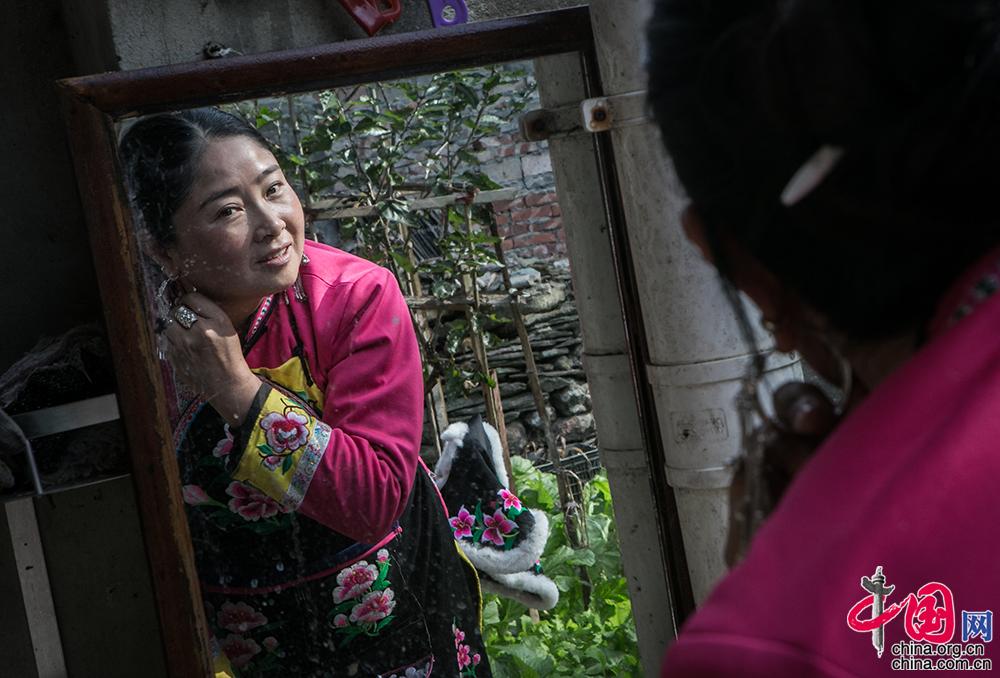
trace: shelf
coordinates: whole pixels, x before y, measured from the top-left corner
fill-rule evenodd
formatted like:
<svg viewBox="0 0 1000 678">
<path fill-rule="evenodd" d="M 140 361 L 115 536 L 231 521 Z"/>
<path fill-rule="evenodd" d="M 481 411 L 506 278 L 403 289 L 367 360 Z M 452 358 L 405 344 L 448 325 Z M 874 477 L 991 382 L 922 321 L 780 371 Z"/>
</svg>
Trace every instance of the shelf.
<svg viewBox="0 0 1000 678">
<path fill-rule="evenodd" d="M 26 437 L 30 440 L 120 419 L 117 399 L 114 393 L 105 395 L 10 416 L 21 429 Z"/>
<path fill-rule="evenodd" d="M 20 499 L 46 495 L 117 479 L 129 475 L 120 473 L 95 477 L 56 486 L 46 486 L 41 480 L 30 441 L 40 438 L 118 420 L 120 416 L 116 395 L 109 394 L 82 400 L 14 415 L 9 415 L 28 441 L 25 451 L 28 470 L 34 490 L 22 490 L 0 495 L 0 503 L 6 503 Z"/>
</svg>

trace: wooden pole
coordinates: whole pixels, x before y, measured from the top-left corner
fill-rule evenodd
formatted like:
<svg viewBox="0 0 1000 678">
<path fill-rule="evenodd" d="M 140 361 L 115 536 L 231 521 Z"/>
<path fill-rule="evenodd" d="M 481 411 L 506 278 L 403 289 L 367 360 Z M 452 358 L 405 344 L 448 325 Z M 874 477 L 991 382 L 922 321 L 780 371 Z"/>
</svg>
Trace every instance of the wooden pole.
<svg viewBox="0 0 1000 678">
<path fill-rule="evenodd" d="M 496 370 L 490 369 L 485 343 L 481 333 L 478 329 L 478 320 L 477 315 L 481 309 L 481 298 L 475 273 L 478 272 L 474 269 L 462 273 L 460 278 L 463 294 L 468 299 L 471 292 L 472 306 L 465 309 L 466 318 L 469 325 L 472 348 L 481 374 L 485 378 L 481 386 L 484 397 L 487 420 L 499 433 L 504 463 L 510 479 L 511 469 L 502 404 Z M 472 218 L 471 200 L 465 206 L 465 218 L 466 234 L 470 237 L 469 254 L 474 246 L 470 241 L 475 229 Z"/>
<path fill-rule="evenodd" d="M 564 510 L 570 503 L 570 496 L 561 465 L 560 454 L 549 417 L 544 393 L 541 387 L 538 371 L 523 315 L 520 309 L 516 291 L 511 284 L 510 276 L 495 219 L 491 215 L 489 226 L 491 234 L 496 239 L 495 246 L 496 254 L 502 265 L 501 269 L 505 287 L 510 297 L 509 307 L 524 355 L 529 386 L 542 426 L 548 456 L 553 465 L 557 479 L 560 503 Z"/>
</svg>

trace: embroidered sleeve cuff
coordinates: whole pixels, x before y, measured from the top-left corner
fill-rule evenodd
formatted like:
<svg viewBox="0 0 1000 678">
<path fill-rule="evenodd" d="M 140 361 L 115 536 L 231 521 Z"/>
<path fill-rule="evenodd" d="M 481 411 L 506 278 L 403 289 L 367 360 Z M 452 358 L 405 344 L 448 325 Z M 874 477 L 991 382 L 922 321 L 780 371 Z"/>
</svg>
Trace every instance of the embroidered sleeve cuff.
<svg viewBox="0 0 1000 678">
<path fill-rule="evenodd" d="M 330 427 L 312 414 L 302 403 L 278 390 L 265 386 L 261 390 L 239 432 L 242 452 L 232 476 L 236 480 L 251 485 L 279 503 L 287 511 L 293 511 L 300 505 L 327 447 L 331 433 Z"/>
</svg>

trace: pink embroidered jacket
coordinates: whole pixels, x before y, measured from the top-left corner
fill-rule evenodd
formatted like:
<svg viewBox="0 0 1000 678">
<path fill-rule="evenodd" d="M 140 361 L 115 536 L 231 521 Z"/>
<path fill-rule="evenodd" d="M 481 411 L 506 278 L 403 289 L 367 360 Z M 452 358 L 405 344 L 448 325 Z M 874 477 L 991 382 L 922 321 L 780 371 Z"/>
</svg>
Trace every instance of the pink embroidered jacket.
<svg viewBox="0 0 1000 678">
<path fill-rule="evenodd" d="M 356 541 L 372 544 L 388 533 L 404 509 L 414 479 L 421 437 L 423 389 L 420 359 L 409 312 L 392 273 L 368 261 L 308 240 L 304 249 L 310 261 L 302 265 L 300 279 L 307 301 L 286 303 L 276 294 L 261 306 L 251 326 L 246 357 L 251 369 L 266 379 L 237 437 L 234 479 L 253 485 L 289 511 L 297 511 Z"/>
</svg>

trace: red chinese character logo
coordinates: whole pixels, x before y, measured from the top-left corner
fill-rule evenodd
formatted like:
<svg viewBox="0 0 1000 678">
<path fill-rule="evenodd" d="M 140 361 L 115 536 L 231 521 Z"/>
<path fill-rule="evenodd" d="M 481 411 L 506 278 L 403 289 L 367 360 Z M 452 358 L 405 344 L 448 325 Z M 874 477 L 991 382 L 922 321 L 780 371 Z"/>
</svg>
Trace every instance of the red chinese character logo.
<svg viewBox="0 0 1000 678">
<path fill-rule="evenodd" d="M 911 593 L 906 600 L 907 614 L 904 619 L 906 634 L 915 641 L 925 641 L 937 644 L 949 643 L 955 634 L 956 620 L 953 594 L 949 587 L 938 582 L 930 582 L 920 587 L 916 594 Z"/>
<path fill-rule="evenodd" d="M 871 593 L 857 602 L 847 614 L 847 624 L 854 632 L 872 632 L 872 642 L 880 658 L 884 649 L 884 626 L 905 610 L 904 629 L 912 640 L 941 644 L 950 642 L 955 632 L 956 624 L 953 593 L 948 586 L 938 582 L 930 582 L 920 587 L 916 593 L 910 593 L 903 601 L 883 607 L 885 600 L 896 588 L 887 584 L 880 565 L 871 578 L 863 577 L 860 586 Z M 871 607 L 872 612 L 868 618 L 862 618 L 862 614 Z"/>
</svg>

